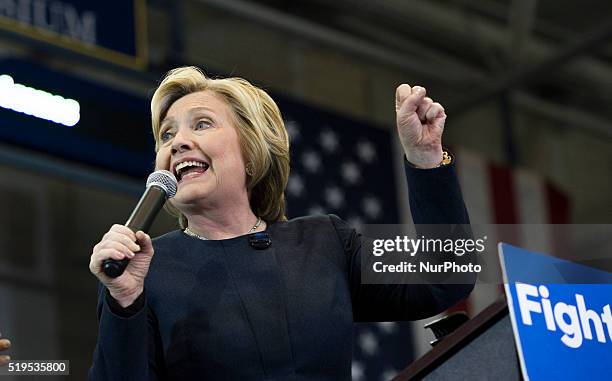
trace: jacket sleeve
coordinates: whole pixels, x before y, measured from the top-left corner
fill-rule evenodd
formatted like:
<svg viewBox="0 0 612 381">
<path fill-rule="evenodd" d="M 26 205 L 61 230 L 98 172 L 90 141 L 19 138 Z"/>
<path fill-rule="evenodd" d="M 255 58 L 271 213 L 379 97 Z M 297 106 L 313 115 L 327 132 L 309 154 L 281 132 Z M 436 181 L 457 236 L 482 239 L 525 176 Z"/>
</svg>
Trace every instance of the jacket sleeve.
<svg viewBox="0 0 612 381">
<path fill-rule="evenodd" d="M 422 319 L 438 314 L 468 296 L 473 288 L 473 281 L 460 284 L 449 284 L 442 282 L 425 282 L 405 284 L 361 284 L 361 265 L 365 255 L 362 251 L 363 240 L 371 239 L 361 235 L 336 216 L 331 216 L 332 222 L 343 245 L 345 255 L 348 260 L 348 273 L 355 321 L 393 321 Z M 437 234 L 444 234 L 448 237 L 463 238 L 471 237 L 468 214 L 464 204 L 455 170 L 454 165 L 425 170 L 412 167 L 405 161 L 405 170 L 408 183 L 411 212 L 419 236 L 429 233 L 420 229 L 428 229 L 420 224 L 443 224 L 433 230 Z M 467 258 L 461 258 L 456 261 L 465 261 Z"/>
<path fill-rule="evenodd" d="M 163 379 L 163 356 L 157 321 L 154 314 L 149 308 L 144 294 L 130 307 L 123 309 L 114 301 L 104 286 L 99 283 L 99 294 L 97 311 L 99 326 L 98 339 L 94 353 L 92 366 L 89 371 L 88 381 L 155 381 Z"/>
</svg>

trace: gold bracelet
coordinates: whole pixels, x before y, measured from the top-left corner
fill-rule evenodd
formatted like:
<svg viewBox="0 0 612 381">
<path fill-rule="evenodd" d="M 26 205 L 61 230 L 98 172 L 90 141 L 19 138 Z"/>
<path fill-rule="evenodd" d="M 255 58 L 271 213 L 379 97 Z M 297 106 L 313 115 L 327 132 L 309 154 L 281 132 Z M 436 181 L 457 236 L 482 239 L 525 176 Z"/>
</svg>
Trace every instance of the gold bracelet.
<svg viewBox="0 0 612 381">
<path fill-rule="evenodd" d="M 451 164 L 453 160 L 453 158 L 449 152 L 445 150 L 443 151 L 442 160 L 438 166 L 439 167 L 446 166 Z"/>
<path fill-rule="evenodd" d="M 440 163 L 435 167 L 433 168 L 437 168 L 449 165 L 453 162 L 453 158 L 451 154 L 446 150 L 443 150 L 442 159 Z M 409 166 L 416 168 L 419 168 L 409 161 L 408 161 L 406 157 L 404 157 Z"/>
</svg>

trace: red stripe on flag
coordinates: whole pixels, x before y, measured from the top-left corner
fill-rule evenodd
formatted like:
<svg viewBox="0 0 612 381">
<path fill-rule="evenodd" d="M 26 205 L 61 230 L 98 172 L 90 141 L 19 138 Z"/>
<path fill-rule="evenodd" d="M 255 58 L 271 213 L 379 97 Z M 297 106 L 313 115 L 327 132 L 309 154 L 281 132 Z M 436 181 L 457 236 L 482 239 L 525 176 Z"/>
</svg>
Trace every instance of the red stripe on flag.
<svg viewBox="0 0 612 381">
<path fill-rule="evenodd" d="M 554 255 L 560 258 L 568 258 L 568 247 L 566 239 L 568 232 L 565 231 L 567 227 L 561 224 L 568 224 L 570 220 L 570 204 L 568 198 L 556 188 L 547 183 L 546 186 L 546 194 L 548 205 L 549 222 L 553 224 L 550 229 L 551 235 L 551 244 Z"/>
<path fill-rule="evenodd" d="M 514 185 L 513 172 L 507 168 L 495 165 L 491 165 L 489 168 L 489 172 L 492 192 L 494 222 L 497 224 L 516 224 L 519 222 L 516 204 L 516 196 L 514 190 Z"/>
<path fill-rule="evenodd" d="M 494 224 L 511 224 L 515 225 L 520 223 L 518 215 L 518 208 L 515 191 L 514 180 L 514 171 L 507 167 L 503 167 L 493 164 L 489 168 L 489 177 L 491 186 L 493 210 Z M 520 234 L 517 226 L 507 226 L 503 228 L 498 227 L 498 240 L 518 245 Z M 504 287 L 501 283 L 498 290 L 500 294 L 504 295 Z"/>
<path fill-rule="evenodd" d="M 549 221 L 553 224 L 568 224 L 570 220 L 569 200 L 564 194 L 554 187 L 547 183 L 546 186 L 546 196 L 548 204 Z"/>
</svg>

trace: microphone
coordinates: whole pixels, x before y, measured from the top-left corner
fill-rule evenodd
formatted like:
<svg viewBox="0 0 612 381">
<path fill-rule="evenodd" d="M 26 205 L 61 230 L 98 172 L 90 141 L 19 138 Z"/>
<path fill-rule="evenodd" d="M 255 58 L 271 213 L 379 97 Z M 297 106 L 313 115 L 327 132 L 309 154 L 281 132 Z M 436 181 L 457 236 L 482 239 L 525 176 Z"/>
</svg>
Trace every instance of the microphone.
<svg viewBox="0 0 612 381">
<path fill-rule="evenodd" d="M 167 198 L 172 198 L 176 194 L 177 188 L 177 181 L 174 175 L 170 172 L 166 170 L 159 170 L 150 174 L 146 183 L 146 189 L 127 221 L 125 225 L 135 232 L 140 230 L 146 233 L 151 226 L 157 214 L 164 204 Z M 121 260 L 107 259 L 103 261 L 102 270 L 108 277 L 113 278 L 119 277 L 123 273 L 129 262 L 128 257 Z"/>
</svg>

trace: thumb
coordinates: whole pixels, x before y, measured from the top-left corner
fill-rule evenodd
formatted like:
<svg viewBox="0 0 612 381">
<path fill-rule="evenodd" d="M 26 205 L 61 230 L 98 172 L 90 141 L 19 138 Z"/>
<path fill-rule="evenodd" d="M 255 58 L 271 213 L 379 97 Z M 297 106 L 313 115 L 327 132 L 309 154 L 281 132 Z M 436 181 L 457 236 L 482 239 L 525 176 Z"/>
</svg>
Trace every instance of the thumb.
<svg viewBox="0 0 612 381">
<path fill-rule="evenodd" d="M 405 84 L 401 84 L 401 85 L 397 87 L 395 97 L 395 109 L 397 113 L 401 108 L 402 104 L 411 94 L 411 88 L 409 85 Z"/>
<path fill-rule="evenodd" d="M 136 236 L 136 240 L 140 247 L 140 253 L 147 255 L 152 255 L 153 251 L 153 247 L 151 239 L 149 235 L 141 231 L 139 231 L 135 234 Z"/>
</svg>

